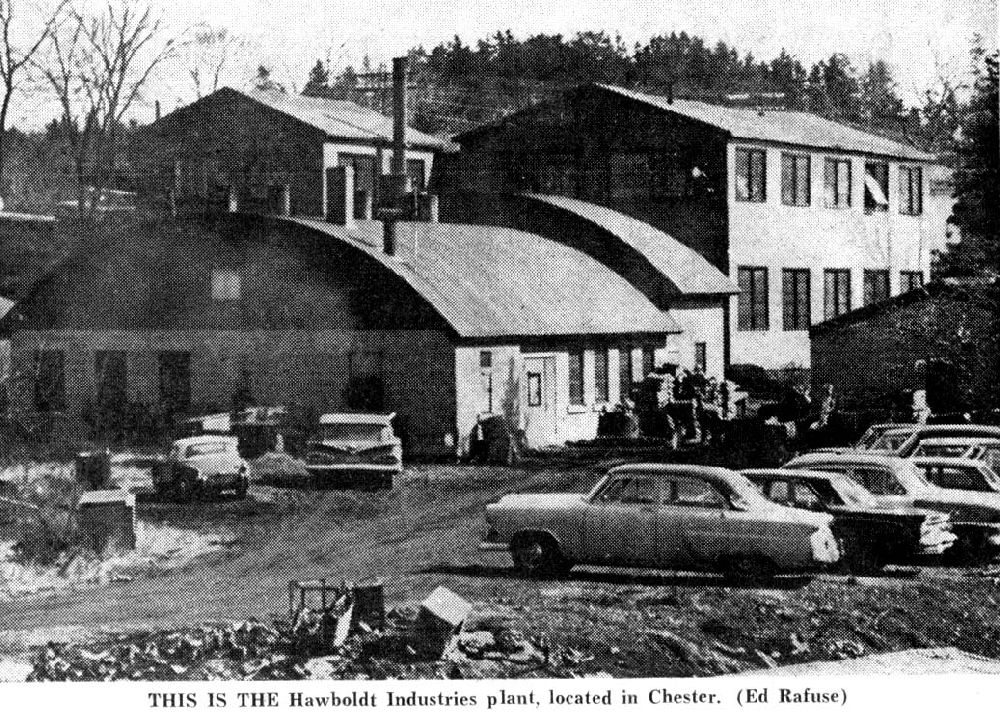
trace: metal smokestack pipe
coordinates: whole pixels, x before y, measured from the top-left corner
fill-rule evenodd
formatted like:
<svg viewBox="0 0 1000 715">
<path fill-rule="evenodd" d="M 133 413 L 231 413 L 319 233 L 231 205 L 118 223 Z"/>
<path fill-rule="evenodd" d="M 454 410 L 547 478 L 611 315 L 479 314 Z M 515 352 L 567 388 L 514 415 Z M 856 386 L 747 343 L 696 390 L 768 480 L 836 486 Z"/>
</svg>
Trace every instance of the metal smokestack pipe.
<svg viewBox="0 0 1000 715">
<path fill-rule="evenodd" d="M 406 136 L 407 116 L 406 77 L 408 58 L 404 57 L 393 58 L 393 118 L 394 122 L 393 143 L 393 152 L 391 166 L 391 173 L 396 177 L 403 177 L 406 173 Z M 397 195 L 393 197 L 397 202 L 402 198 L 400 194 L 402 188 L 401 181 L 397 178 L 393 181 Z"/>
</svg>

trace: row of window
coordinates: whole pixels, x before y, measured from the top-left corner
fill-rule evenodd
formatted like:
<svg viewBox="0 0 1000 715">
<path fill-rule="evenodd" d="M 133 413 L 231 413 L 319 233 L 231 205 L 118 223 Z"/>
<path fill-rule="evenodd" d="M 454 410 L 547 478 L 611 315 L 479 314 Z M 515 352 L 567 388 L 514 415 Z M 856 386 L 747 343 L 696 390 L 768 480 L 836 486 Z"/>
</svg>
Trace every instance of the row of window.
<svg viewBox="0 0 1000 715">
<path fill-rule="evenodd" d="M 570 350 L 569 355 L 569 369 L 568 373 L 569 403 L 573 406 L 585 406 L 584 378 L 585 364 L 583 350 Z M 611 349 L 603 348 L 594 351 L 594 371 L 595 403 L 600 404 L 610 402 L 610 367 L 609 354 Z M 632 349 L 628 347 L 618 348 L 620 394 L 627 394 L 633 383 L 634 370 Z M 641 375 L 646 376 L 655 368 L 655 347 L 644 345 L 641 349 Z M 705 372 L 707 368 L 707 343 L 697 341 L 694 345 L 695 351 L 695 369 Z M 531 397 L 529 393 L 529 406 L 532 406 Z"/>
<path fill-rule="evenodd" d="M 65 358 L 63 350 L 48 349 L 36 351 L 34 358 L 34 407 L 42 412 L 62 411 L 66 408 Z M 191 390 L 190 353 L 178 351 L 166 351 L 158 354 L 160 404 L 168 410 L 179 410 L 190 406 Z M 127 353 L 123 351 L 96 351 L 94 363 L 97 405 L 101 407 L 119 407 L 127 403 Z"/>
<path fill-rule="evenodd" d="M 735 198 L 739 201 L 764 203 L 767 199 L 767 175 L 766 150 L 740 147 L 735 149 Z M 811 155 L 782 151 L 781 158 L 781 203 L 791 206 L 809 206 L 813 203 Z M 850 208 L 852 201 L 852 163 L 849 159 L 825 158 L 824 163 L 823 205 L 828 208 Z M 868 213 L 888 210 L 889 164 L 881 161 L 869 161 L 865 163 L 864 184 L 864 209 Z M 920 215 L 922 211 L 922 168 L 913 166 L 899 166 L 899 213 L 906 215 Z"/>
<path fill-rule="evenodd" d="M 737 329 L 743 331 L 766 331 L 770 329 L 769 300 L 769 277 L 767 268 L 740 266 L 738 270 L 738 286 L 740 291 L 738 300 Z M 808 330 L 812 322 L 811 310 L 812 294 L 810 269 L 782 269 L 782 328 L 786 331 Z M 852 310 L 851 275 L 850 269 L 825 269 L 823 273 L 824 319 L 831 319 Z M 887 299 L 890 294 L 890 281 L 889 270 L 864 270 L 863 281 L 863 304 L 867 305 Z M 923 271 L 900 271 L 900 292 L 906 292 L 924 285 Z"/>
</svg>

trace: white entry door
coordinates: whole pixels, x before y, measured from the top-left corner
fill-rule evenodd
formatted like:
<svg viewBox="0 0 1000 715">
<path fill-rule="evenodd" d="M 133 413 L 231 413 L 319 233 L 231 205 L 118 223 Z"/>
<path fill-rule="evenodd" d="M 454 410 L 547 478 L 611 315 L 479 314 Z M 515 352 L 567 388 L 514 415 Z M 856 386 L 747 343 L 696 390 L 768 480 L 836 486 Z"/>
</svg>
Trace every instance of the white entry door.
<svg viewBox="0 0 1000 715">
<path fill-rule="evenodd" d="M 524 357 L 524 372 L 522 382 L 524 389 L 522 403 L 524 417 L 525 435 L 528 446 L 537 447 L 558 443 L 557 398 L 555 360 L 553 356 Z"/>
</svg>

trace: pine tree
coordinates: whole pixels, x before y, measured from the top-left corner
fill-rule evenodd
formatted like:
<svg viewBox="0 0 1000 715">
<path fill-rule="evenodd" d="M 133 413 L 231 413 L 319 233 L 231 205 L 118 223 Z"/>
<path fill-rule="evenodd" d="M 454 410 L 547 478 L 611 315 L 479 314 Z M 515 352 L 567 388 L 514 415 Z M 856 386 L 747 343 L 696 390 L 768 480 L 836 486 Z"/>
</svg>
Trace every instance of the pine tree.
<svg viewBox="0 0 1000 715">
<path fill-rule="evenodd" d="M 307 81 L 303 89 L 302 94 L 308 96 L 323 96 L 328 92 L 329 86 L 329 73 L 326 67 L 321 60 L 317 60 L 315 64 L 309 73 Z"/>
</svg>

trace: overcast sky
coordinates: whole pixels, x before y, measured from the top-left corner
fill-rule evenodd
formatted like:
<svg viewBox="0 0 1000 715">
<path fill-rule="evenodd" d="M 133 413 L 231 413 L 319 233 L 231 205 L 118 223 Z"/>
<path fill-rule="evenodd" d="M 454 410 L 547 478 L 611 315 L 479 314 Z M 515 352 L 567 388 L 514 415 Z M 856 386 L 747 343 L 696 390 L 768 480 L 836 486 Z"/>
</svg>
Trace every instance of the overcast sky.
<svg viewBox="0 0 1000 715">
<path fill-rule="evenodd" d="M 468 44 L 499 29 L 511 29 L 519 38 L 537 32 L 571 34 L 579 30 L 597 29 L 622 36 L 629 47 L 656 34 L 682 30 L 703 37 L 711 45 L 721 40 L 761 59 L 771 59 L 784 47 L 807 65 L 836 51 L 846 52 L 857 67 L 864 67 L 870 59 L 885 58 L 892 66 L 904 99 L 913 103 L 942 71 L 953 78 L 967 77 L 969 41 L 975 32 L 984 36 L 988 45 L 997 46 L 997 0 L 739 0 L 622 0 L 514 0 L 487 2 L 480 0 L 352 0 L 160 0 L 164 16 L 173 28 L 182 29 L 200 22 L 225 27 L 252 40 L 249 48 L 224 78 L 224 83 L 241 86 L 261 61 L 273 67 L 281 80 L 302 86 L 309 68 L 319 58 L 329 58 L 334 72 L 349 64 L 357 67 L 366 53 L 376 64 L 419 44 L 428 48 L 457 34 Z M 139 116 L 150 113 L 154 96 L 168 109 L 192 99 L 192 83 L 182 72 L 175 71 L 151 87 Z"/>
</svg>

